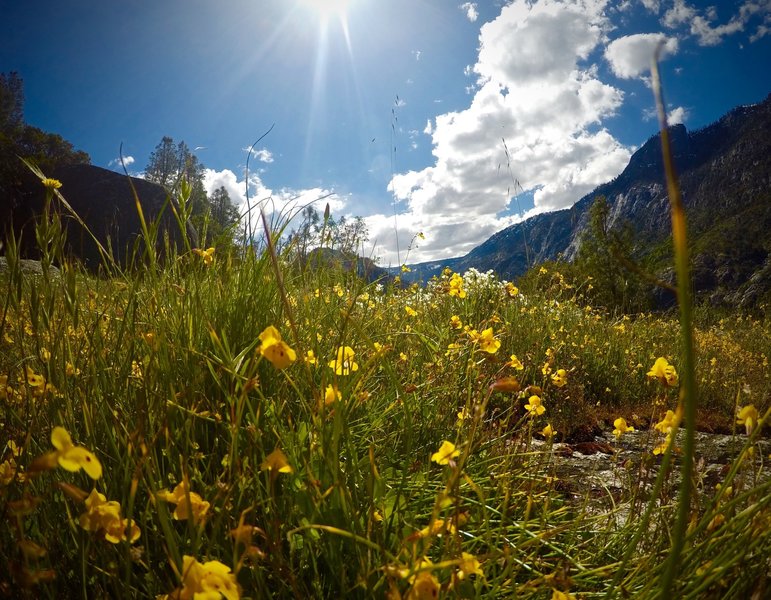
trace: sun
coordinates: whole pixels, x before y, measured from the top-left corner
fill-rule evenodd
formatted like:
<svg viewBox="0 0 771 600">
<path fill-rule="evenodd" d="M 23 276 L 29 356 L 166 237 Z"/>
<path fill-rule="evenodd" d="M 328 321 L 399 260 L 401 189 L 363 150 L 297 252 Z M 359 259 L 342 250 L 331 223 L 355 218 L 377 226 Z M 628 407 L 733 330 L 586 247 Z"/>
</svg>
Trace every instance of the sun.
<svg viewBox="0 0 771 600">
<path fill-rule="evenodd" d="M 351 0 L 301 0 L 301 4 L 314 10 L 322 17 L 331 17 L 335 16 L 342 17 L 345 15 Z"/>
</svg>

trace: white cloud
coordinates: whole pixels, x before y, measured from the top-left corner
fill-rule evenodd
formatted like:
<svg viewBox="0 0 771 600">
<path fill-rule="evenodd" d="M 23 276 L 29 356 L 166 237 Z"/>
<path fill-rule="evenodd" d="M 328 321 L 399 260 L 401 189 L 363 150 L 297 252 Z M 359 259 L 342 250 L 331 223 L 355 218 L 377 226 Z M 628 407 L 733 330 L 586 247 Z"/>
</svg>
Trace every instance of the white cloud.
<svg viewBox="0 0 771 600">
<path fill-rule="evenodd" d="M 688 116 L 688 111 L 684 107 L 680 106 L 670 110 L 667 116 L 667 120 L 669 125 L 683 124 Z"/>
<path fill-rule="evenodd" d="M 133 156 L 123 156 L 122 158 L 124 167 L 128 167 L 136 162 Z M 122 168 L 121 163 L 121 157 L 119 157 L 109 161 L 108 166 L 111 167 L 115 167 Z"/>
<path fill-rule="evenodd" d="M 498 18 L 481 26 L 478 60 L 471 70 L 479 76 L 467 109 L 438 115 L 424 132 L 432 136 L 434 164 L 423 169 L 395 175 L 388 186 L 398 203 L 401 260 L 406 246 L 416 233 L 424 231 L 426 238 L 410 256 L 412 262 L 444 257 L 464 254 L 496 232 L 521 219 L 523 215 L 512 215 L 513 178 L 527 191 L 534 193 L 535 213 L 568 207 L 600 184 L 611 179 L 626 166 L 631 153 L 603 127 L 603 119 L 614 114 L 624 98 L 622 91 L 599 80 L 596 66 L 582 64 L 606 38 L 611 26 L 604 14 L 604 0 L 517 0 L 503 7 Z M 395 265 L 394 216 L 385 214 L 366 218 L 372 240 L 377 242 L 376 254 Z"/>
<path fill-rule="evenodd" d="M 753 17 L 758 16 L 764 21 L 750 37 L 750 41 L 755 41 L 766 34 L 771 18 L 771 3 L 767 0 L 745 0 L 734 15 L 726 22 L 722 24 L 712 24 L 719 19 L 715 6 L 710 6 L 702 10 L 684 0 L 674 0 L 673 7 L 666 11 L 662 20 L 662 24 L 673 29 L 683 25 L 689 25 L 689 33 L 696 37 L 700 46 L 714 46 L 720 44 L 724 37 L 743 31 Z"/>
<path fill-rule="evenodd" d="M 658 13 L 660 9 L 660 0 L 642 0 L 642 3 L 647 10 L 654 13 Z"/>
<path fill-rule="evenodd" d="M 477 3 L 466 2 L 458 6 L 460 9 L 465 12 L 467 19 L 471 22 L 475 22 L 478 18 L 479 14 L 477 8 Z"/>
<path fill-rule="evenodd" d="M 698 37 L 698 43 L 703 46 L 714 46 L 720 44 L 724 36 L 735 33 L 744 29 L 744 22 L 739 19 L 732 19 L 726 24 L 713 27 L 710 22 L 710 19 L 700 16 L 695 16 L 691 23 L 691 33 Z"/>
<path fill-rule="evenodd" d="M 630 79 L 639 77 L 649 71 L 654 53 L 659 44 L 663 43 L 661 59 L 667 56 L 676 54 L 678 49 L 678 42 L 676 38 L 668 37 L 662 33 L 631 34 L 614 40 L 606 47 L 604 55 L 615 75 L 621 78 Z"/>
<path fill-rule="evenodd" d="M 266 163 L 270 163 L 274 162 L 273 155 L 268 149 L 264 148 L 254 152 L 254 156 L 261 162 Z"/>
<path fill-rule="evenodd" d="M 681 24 L 689 22 L 695 16 L 696 12 L 694 8 L 686 3 L 685 0 L 674 0 L 674 4 L 664 15 L 661 21 L 666 27 L 675 28 Z"/>
<path fill-rule="evenodd" d="M 332 214 L 341 216 L 345 215 L 346 199 L 330 190 L 320 188 L 300 189 L 282 188 L 278 190 L 273 190 L 266 186 L 259 175 L 253 172 L 249 172 L 249 201 L 247 205 L 245 181 L 243 177 L 239 178 L 233 171 L 226 169 L 219 171 L 212 169 L 204 169 L 204 186 L 209 196 L 218 188 L 224 187 L 233 203 L 243 216 L 247 213 L 250 205 L 252 209 L 251 216 L 252 225 L 256 230 L 260 230 L 259 211 L 257 207 L 262 206 L 268 215 L 283 216 L 293 215 L 304 206 L 313 204 L 318 211 L 323 212 L 328 202 Z"/>
<path fill-rule="evenodd" d="M 755 33 L 749 37 L 749 42 L 755 42 L 760 39 L 771 33 L 771 27 L 764 24 L 759 25 Z"/>
</svg>

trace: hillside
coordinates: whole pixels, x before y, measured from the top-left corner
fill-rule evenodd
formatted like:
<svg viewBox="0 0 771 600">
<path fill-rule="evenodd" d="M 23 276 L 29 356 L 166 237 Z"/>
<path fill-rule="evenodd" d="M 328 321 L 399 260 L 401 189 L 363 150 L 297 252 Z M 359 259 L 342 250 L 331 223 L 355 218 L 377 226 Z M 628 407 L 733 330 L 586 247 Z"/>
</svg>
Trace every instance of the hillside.
<svg viewBox="0 0 771 600">
<path fill-rule="evenodd" d="M 754 105 L 737 107 L 709 126 L 690 132 L 682 124 L 670 127 L 670 136 L 688 221 L 694 268 L 694 283 L 697 293 L 717 304 L 752 305 L 771 292 L 771 235 L 771 203 L 768 195 L 771 178 L 771 98 L 770 94 L 763 102 Z M 482 271 L 493 270 L 502 278 L 515 279 L 540 262 L 561 258 L 571 262 L 575 257 L 587 226 L 589 208 L 597 196 L 605 195 L 611 208 L 610 221 L 613 228 L 629 222 L 635 234 L 634 255 L 663 278 L 668 279 L 670 220 L 661 154 L 660 136 L 651 137 L 632 157 L 628 165 L 620 175 L 582 198 L 569 209 L 538 215 L 500 231 L 463 257 L 411 265 L 413 279 L 428 279 L 446 266 L 460 273 L 472 267 Z"/>
</svg>

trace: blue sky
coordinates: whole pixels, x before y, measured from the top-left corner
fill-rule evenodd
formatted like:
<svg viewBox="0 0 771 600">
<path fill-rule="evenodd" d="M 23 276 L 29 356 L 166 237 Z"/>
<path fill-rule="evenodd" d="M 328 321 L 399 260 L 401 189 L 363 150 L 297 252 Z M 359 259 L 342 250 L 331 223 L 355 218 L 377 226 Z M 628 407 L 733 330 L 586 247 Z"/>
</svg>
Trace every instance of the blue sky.
<svg viewBox="0 0 771 600">
<path fill-rule="evenodd" d="M 207 185 L 212 189 L 224 185 L 236 203 L 244 201 L 246 148 L 273 125 L 250 161 L 250 198 L 271 199 L 270 206 L 284 208 L 332 194 L 317 203 L 321 211 L 329 201 L 334 216 L 365 216 L 371 239 L 362 251 L 388 265 L 462 255 L 499 230 L 530 214 L 567 207 L 623 169 L 633 151 L 656 131 L 648 69 L 652 48 L 663 38 L 666 47 L 662 71 L 671 120 L 695 129 L 710 123 L 735 106 L 762 101 L 771 90 L 771 0 L 716 0 L 710 3 L 687 0 L 533 0 L 460 2 L 455 0 L 72 0 L 0 1 L 0 72 L 18 71 L 25 82 L 26 122 L 61 135 L 89 154 L 96 165 L 115 169 L 121 143 L 132 173 L 142 173 L 150 153 L 165 135 L 185 141 L 207 168 Z M 406 258 L 405 250 L 418 232 L 425 233 Z"/>
</svg>

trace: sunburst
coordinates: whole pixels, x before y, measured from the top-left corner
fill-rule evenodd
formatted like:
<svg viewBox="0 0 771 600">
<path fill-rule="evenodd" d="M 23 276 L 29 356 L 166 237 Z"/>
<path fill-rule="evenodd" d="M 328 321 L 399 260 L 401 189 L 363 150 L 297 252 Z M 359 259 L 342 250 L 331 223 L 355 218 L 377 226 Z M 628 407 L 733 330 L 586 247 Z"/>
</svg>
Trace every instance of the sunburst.
<svg viewBox="0 0 771 600">
<path fill-rule="evenodd" d="M 344 17 L 351 2 L 351 0 L 301 0 L 301 3 L 305 6 L 314 10 L 323 18 L 335 17 L 342 18 Z"/>
</svg>

